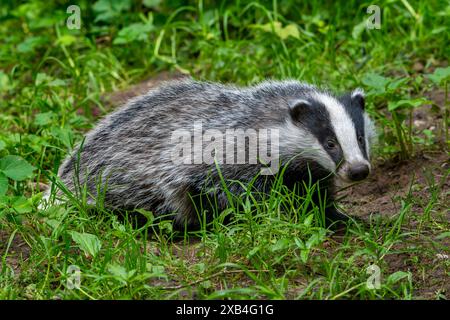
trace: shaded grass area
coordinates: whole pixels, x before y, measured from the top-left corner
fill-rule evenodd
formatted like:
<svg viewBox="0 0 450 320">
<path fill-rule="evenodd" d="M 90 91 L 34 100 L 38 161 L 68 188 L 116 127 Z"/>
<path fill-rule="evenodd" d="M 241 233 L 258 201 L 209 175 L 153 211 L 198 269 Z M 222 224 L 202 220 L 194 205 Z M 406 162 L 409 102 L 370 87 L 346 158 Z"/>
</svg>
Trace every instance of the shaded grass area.
<svg viewBox="0 0 450 320">
<path fill-rule="evenodd" d="M 381 1 L 381 29 L 365 29 L 367 4 L 356 1 L 334 1 L 329 3 L 285 1 L 188 2 L 180 1 L 124 1 L 113 6 L 107 1 L 79 1 L 82 21 L 80 30 L 69 30 L 65 23 L 68 16 L 63 2 L 35 1 L 3 1 L 0 10 L 0 75 L 0 299 L 100 299 L 135 298 L 158 299 L 188 298 L 337 299 L 429 299 L 448 298 L 449 286 L 448 119 L 448 25 L 450 5 L 442 1 Z M 36 208 L 51 172 L 56 172 L 60 162 L 99 117 L 119 105 L 121 94 L 126 98 L 151 86 L 143 79 L 172 78 L 174 74 L 186 74 L 200 79 L 249 84 L 268 78 L 293 78 L 311 82 L 339 91 L 361 86 L 367 91 L 367 108 L 379 127 L 379 140 L 374 159 L 377 166 L 373 177 L 363 184 L 341 192 L 347 196 L 341 205 L 351 214 L 365 213 L 367 223 L 351 222 L 345 229 L 325 229 L 321 223 L 319 205 L 308 211 L 301 200 L 278 189 L 263 201 L 255 201 L 251 191 L 235 199 L 241 206 L 233 224 L 222 225 L 219 218 L 210 229 L 192 233 L 174 233 L 170 221 L 149 221 L 149 228 L 136 229 L 101 207 L 95 216 L 83 202 L 76 201 L 42 210 Z M 379 269 L 381 286 L 371 290 L 369 284 Z M 77 269 L 81 274 L 80 289 L 68 289 L 77 278 Z M 238 208 L 231 206 L 223 215 L 234 215 Z M 138 84 L 131 93 L 122 89 Z"/>
</svg>

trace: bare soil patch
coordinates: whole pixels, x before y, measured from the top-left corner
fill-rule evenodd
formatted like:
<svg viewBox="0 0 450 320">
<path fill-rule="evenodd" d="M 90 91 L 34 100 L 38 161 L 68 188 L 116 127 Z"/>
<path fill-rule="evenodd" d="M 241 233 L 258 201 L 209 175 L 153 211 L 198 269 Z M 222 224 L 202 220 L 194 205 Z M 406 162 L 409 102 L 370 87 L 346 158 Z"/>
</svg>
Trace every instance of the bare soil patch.
<svg viewBox="0 0 450 320">
<path fill-rule="evenodd" d="M 346 197 L 340 202 L 348 208 L 350 214 L 362 217 L 372 214 L 391 215 L 398 213 L 401 208 L 401 198 L 407 196 L 410 191 L 412 196 L 425 200 L 429 198 L 431 190 L 429 184 L 433 182 L 443 189 L 439 193 L 443 196 L 448 195 L 450 188 L 450 183 L 447 172 L 450 167 L 450 158 L 444 151 L 437 151 L 435 152 L 421 153 L 414 158 L 404 161 L 389 160 L 380 162 L 375 165 L 373 172 L 367 180 L 346 190 L 338 195 Z M 450 208 L 449 199 L 443 199 L 444 204 Z M 421 208 L 415 208 L 420 212 Z"/>
<path fill-rule="evenodd" d="M 10 240 L 12 233 L 4 229 L 0 229 L 0 257 L 4 256 L 6 252 L 8 250 L 8 253 L 6 256 L 6 262 L 7 266 L 11 267 L 16 275 L 20 274 L 21 270 L 21 266 L 22 262 L 26 260 L 30 255 L 30 251 L 31 249 L 28 245 L 22 238 L 19 233 L 15 234 L 10 246 L 9 247 L 9 251 L 8 248 L 8 244 Z"/>
</svg>

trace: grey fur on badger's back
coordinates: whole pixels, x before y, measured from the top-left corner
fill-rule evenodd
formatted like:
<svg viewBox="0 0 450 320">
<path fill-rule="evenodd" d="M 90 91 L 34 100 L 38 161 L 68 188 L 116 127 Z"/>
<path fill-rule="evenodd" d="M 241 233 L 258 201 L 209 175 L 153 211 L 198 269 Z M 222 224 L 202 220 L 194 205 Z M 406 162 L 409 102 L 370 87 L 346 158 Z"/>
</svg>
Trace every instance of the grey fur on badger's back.
<svg viewBox="0 0 450 320">
<path fill-rule="evenodd" d="M 204 189 L 206 180 L 221 189 L 215 164 L 175 164 L 171 157 L 174 146 L 171 142 L 171 134 L 176 130 L 182 129 L 192 130 L 194 122 L 202 121 L 203 130 L 213 129 L 224 132 L 228 129 L 277 129 L 279 133 L 279 152 L 281 162 L 291 160 L 288 169 L 288 180 L 304 180 L 308 175 L 307 168 L 311 168 L 314 179 L 322 179 L 335 173 L 326 186 L 332 191 L 336 178 L 340 181 L 355 181 L 365 177 L 370 170 L 369 157 L 370 145 L 373 134 L 373 125 L 364 110 L 364 97 L 360 89 L 339 97 L 297 81 L 267 81 L 255 86 L 244 88 L 190 80 L 170 82 L 130 101 L 126 105 L 104 118 L 86 137 L 81 151 L 76 149 L 63 163 L 58 174 L 67 187 L 72 191 L 76 190 L 75 180 L 81 185 L 86 184 L 89 192 L 95 196 L 99 175 L 107 185 L 103 200 L 106 207 L 131 210 L 138 208 L 150 210 L 157 214 L 176 213 L 175 220 L 182 225 L 185 221 L 195 224 L 197 217 L 190 195 Z M 249 164 L 231 165 L 226 164 L 220 167 L 224 178 L 246 182 L 257 176 L 261 168 L 261 164 Z M 225 194 L 219 191 L 217 195 L 219 209 L 224 209 L 227 203 Z M 263 189 L 265 185 L 256 183 L 256 187 Z"/>
</svg>

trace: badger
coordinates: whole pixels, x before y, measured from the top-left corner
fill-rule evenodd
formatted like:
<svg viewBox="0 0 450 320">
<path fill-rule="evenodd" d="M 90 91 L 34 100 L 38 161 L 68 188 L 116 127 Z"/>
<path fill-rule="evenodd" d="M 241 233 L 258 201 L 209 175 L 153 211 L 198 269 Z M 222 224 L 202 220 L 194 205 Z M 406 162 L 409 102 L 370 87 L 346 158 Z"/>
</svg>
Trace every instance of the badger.
<svg viewBox="0 0 450 320">
<path fill-rule="evenodd" d="M 346 215 L 336 208 L 333 195 L 336 187 L 365 179 L 371 171 L 370 152 L 375 135 L 374 125 L 365 110 L 364 93 L 360 88 L 341 95 L 295 80 L 267 81 L 248 87 L 242 87 L 187 79 L 167 82 L 130 101 L 104 118 L 86 135 L 84 141 L 62 162 L 57 175 L 68 190 L 76 194 L 83 185 L 88 195 L 88 202 L 94 204 L 101 195 L 104 206 L 116 210 L 132 211 L 138 209 L 150 210 L 155 215 L 170 215 L 178 226 L 193 226 L 199 224 L 199 208 L 210 217 L 213 210 L 211 200 L 203 201 L 201 195 L 213 196 L 215 209 L 220 212 L 227 208 L 230 193 L 237 195 L 245 191 L 243 186 L 251 182 L 254 190 L 268 193 L 283 165 L 283 184 L 291 191 L 304 182 L 320 182 L 320 192 L 326 195 L 327 205 L 325 211 L 327 219 L 345 219 Z M 223 181 L 242 181 L 225 187 Z"/>
</svg>

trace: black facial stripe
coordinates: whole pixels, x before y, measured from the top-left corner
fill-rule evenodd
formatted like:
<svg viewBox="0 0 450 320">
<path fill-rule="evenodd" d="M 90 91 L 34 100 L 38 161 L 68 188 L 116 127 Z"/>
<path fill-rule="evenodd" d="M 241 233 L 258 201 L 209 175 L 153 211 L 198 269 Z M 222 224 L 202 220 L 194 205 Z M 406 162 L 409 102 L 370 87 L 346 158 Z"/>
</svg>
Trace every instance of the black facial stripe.
<svg viewBox="0 0 450 320">
<path fill-rule="evenodd" d="M 366 160 L 368 157 L 366 150 L 365 132 L 364 127 L 365 123 L 364 122 L 364 111 L 360 105 L 356 105 L 356 101 L 352 101 L 350 94 L 346 94 L 338 99 L 342 104 L 354 124 L 356 132 L 357 137 L 361 136 L 363 139 L 362 143 L 359 146 L 362 154 Z"/>
<path fill-rule="evenodd" d="M 307 100 L 311 103 L 307 110 L 300 112 L 294 122 L 298 122 L 301 126 L 305 128 L 315 136 L 337 166 L 343 161 L 343 153 L 341 148 L 338 143 L 336 135 L 333 129 L 328 111 L 324 105 L 314 100 Z M 326 146 L 329 138 L 333 139 L 338 146 L 335 150 L 329 150 Z"/>
</svg>

